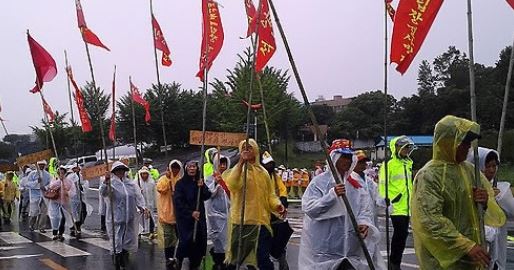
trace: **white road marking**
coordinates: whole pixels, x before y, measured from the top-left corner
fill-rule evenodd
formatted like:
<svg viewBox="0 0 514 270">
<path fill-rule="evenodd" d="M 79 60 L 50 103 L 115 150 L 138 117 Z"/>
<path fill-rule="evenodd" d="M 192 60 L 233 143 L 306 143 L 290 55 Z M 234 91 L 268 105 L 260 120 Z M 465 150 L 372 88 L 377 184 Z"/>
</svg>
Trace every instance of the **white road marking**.
<svg viewBox="0 0 514 270">
<path fill-rule="evenodd" d="M 84 238 L 79 240 L 81 241 L 79 242 L 85 242 L 92 245 L 99 247 L 106 250 L 111 250 L 112 246 L 112 242 L 113 241 L 100 238 Z"/>
<path fill-rule="evenodd" d="M 401 263 L 402 266 L 410 267 L 411 268 L 418 269 L 420 268 L 419 265 L 407 263 Z"/>
<path fill-rule="evenodd" d="M 19 244 L 23 244 L 32 243 L 32 241 L 22 236 L 15 232 L 1 232 L 0 235 L 0 239 L 8 244 L 13 245 Z"/>
<path fill-rule="evenodd" d="M 412 248 L 406 248 L 403 253 L 405 255 L 410 255 L 415 254 L 415 250 Z M 387 255 L 387 251 L 381 251 L 381 253 L 382 257 L 386 257 Z"/>
<path fill-rule="evenodd" d="M 81 250 L 68 245 L 62 242 L 58 241 L 47 241 L 45 242 L 37 242 L 36 244 L 59 255 L 63 257 L 83 256 L 87 256 L 92 255 L 89 253 Z"/>
<path fill-rule="evenodd" d="M 0 251 L 6 251 L 18 249 L 24 248 L 24 246 L 7 246 L 5 247 L 0 247 Z"/>
<path fill-rule="evenodd" d="M 91 188 L 90 186 L 89 190 L 95 191 L 99 191 L 99 188 Z"/>
<path fill-rule="evenodd" d="M 0 257 L 0 260 L 15 259 L 21 259 L 25 258 L 34 257 L 43 256 L 43 254 L 30 254 L 28 255 L 17 255 L 2 257 Z"/>
</svg>

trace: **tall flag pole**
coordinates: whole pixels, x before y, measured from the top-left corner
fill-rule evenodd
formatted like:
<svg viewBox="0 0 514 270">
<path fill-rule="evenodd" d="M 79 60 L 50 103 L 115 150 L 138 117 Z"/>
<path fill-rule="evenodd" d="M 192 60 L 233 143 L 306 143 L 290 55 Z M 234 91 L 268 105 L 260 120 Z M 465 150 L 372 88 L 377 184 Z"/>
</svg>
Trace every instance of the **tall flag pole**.
<svg viewBox="0 0 514 270">
<path fill-rule="evenodd" d="M 75 123 L 74 118 L 74 112 L 72 104 L 72 97 L 71 90 L 70 79 L 68 75 L 67 77 L 67 87 L 69 100 L 70 114 L 72 125 L 76 124 Z M 64 50 L 65 62 L 65 70 L 67 71 L 69 67 L 67 52 L 68 51 Z"/>
<path fill-rule="evenodd" d="M 503 145 L 503 136 L 504 132 L 507 113 L 507 110 L 509 98 L 510 86 L 512 82 L 512 76 L 514 64 L 514 43 L 512 44 L 510 58 L 507 76 L 505 85 L 504 98 L 502 109 L 499 132 L 498 137 L 497 151 L 499 156 L 501 156 L 502 149 Z M 507 0 L 508 4 L 514 9 L 514 0 Z"/>
<path fill-rule="evenodd" d="M 131 78 L 129 75 L 129 81 L 131 97 L 131 101 L 132 119 L 133 134 L 134 144 L 136 159 L 136 169 L 138 169 L 139 165 L 138 166 L 137 140 L 137 135 L 136 122 L 135 109 L 136 95 L 140 97 L 139 91 L 136 86 L 134 86 L 131 80 Z"/>
<path fill-rule="evenodd" d="M 390 234 L 389 230 L 390 226 L 389 219 L 390 215 L 389 208 L 390 203 L 389 194 L 389 182 L 387 150 L 388 142 L 388 132 L 387 128 L 388 124 L 388 85 L 389 53 L 388 46 L 389 33 L 388 24 L 389 22 L 388 17 L 394 22 L 395 11 L 391 4 L 392 0 L 385 0 L 384 17 L 384 116 L 383 125 L 384 139 L 384 159 L 385 181 L 385 199 L 386 207 L 385 211 L 386 217 L 386 245 L 387 265 L 387 269 L 392 269 L 392 266 L 390 258 L 391 247 L 390 246 Z"/>
<path fill-rule="evenodd" d="M 467 9 L 468 31 L 468 35 L 469 63 L 468 61 L 469 68 L 470 90 L 470 95 L 471 115 L 472 121 L 477 122 L 476 92 L 475 81 L 475 72 L 473 32 L 472 4 L 472 0 L 467 0 Z M 482 204 L 477 203 L 479 224 L 480 236 L 480 244 L 485 250 L 487 245 L 485 239 L 484 214 L 484 209 Z M 479 161 L 478 144 L 473 144 L 474 162 L 475 173 L 474 176 L 474 183 L 476 188 L 480 188 L 482 187 L 480 179 Z"/>
<path fill-rule="evenodd" d="M 223 45 L 224 38 L 224 34 L 218 3 L 213 0 L 202 0 L 202 35 L 201 54 L 199 64 L 200 69 L 196 75 L 203 83 L 203 99 L 202 122 L 202 138 L 200 166 L 201 178 L 204 178 L 204 172 L 203 168 L 205 159 L 204 153 L 205 149 L 206 118 L 207 102 L 208 78 L 208 72 Z M 198 227 L 198 221 L 195 219 L 193 231 L 193 242 L 196 242 L 196 239 Z M 199 186 L 196 201 L 196 212 L 200 207 L 200 188 Z"/>
<path fill-rule="evenodd" d="M 4 120 L 0 115 L 0 123 L 1 123 L 4 130 L 6 136 L 9 135 L 9 134 L 5 125 Z M 0 105 L 0 112 L 2 111 L 2 107 Z"/>
<path fill-rule="evenodd" d="M 161 64 L 164 66 L 171 66 L 172 62 L 170 58 L 170 51 L 165 40 L 160 26 L 153 13 L 153 0 L 150 0 L 150 12 L 152 23 L 152 29 L 153 43 L 156 73 L 158 89 L 158 97 L 160 105 L 160 113 L 162 133 L 165 152 L 165 157 L 168 158 L 168 148 L 164 118 L 164 111 L 163 90 L 160 80 L 159 63 L 158 59 L 157 50 L 160 50 L 162 53 Z"/>
<path fill-rule="evenodd" d="M 394 23 L 391 44 L 391 52 L 390 61 L 397 64 L 396 70 L 402 74 L 406 72 L 416 55 L 419 51 L 432 25 L 444 0 L 437 0 L 425 1 L 421 4 L 418 4 L 419 1 L 409 1 L 403 0 L 399 2 L 394 18 Z"/>
<path fill-rule="evenodd" d="M 44 120 L 46 123 L 48 131 L 50 135 L 53 148 L 55 156 L 58 160 L 58 155 L 51 125 L 47 115 L 48 107 L 49 107 L 44 98 L 42 91 L 43 83 L 52 81 L 56 77 L 57 73 L 57 66 L 55 61 L 51 55 L 37 42 L 30 36 L 29 30 L 27 30 L 27 37 L 31 54 L 32 56 L 34 66 L 36 73 L 36 83 L 35 87 L 30 91 L 33 93 L 39 93 L 41 99 L 43 111 Z M 53 113 L 50 108 L 51 115 Z"/>
<path fill-rule="evenodd" d="M 320 139 L 320 144 L 324 152 L 331 172 L 337 184 L 338 183 L 344 183 L 339 176 L 332 160 L 329 154 L 325 136 L 322 135 L 319 125 L 313 112 L 297 67 L 295 62 L 283 28 L 278 17 L 277 12 L 273 3 L 273 0 L 269 0 L 270 7 L 276 24 L 283 41 L 288 57 L 290 63 L 296 80 L 303 98 L 306 108 L 315 128 L 317 135 Z M 358 226 L 354 213 L 347 197 L 344 194 L 341 198 L 345 206 L 353 228 L 364 254 L 370 270 L 375 270 L 375 266 L 367 248 L 366 244 L 359 233 Z"/>
<path fill-rule="evenodd" d="M 113 142 L 112 155 L 113 153 L 113 160 L 115 159 L 116 155 L 115 156 L 116 140 L 116 98 L 115 91 L 116 71 L 116 66 L 115 64 L 114 69 L 112 87 L 112 97 L 111 95 L 112 103 L 112 111 L 110 127 L 108 135 L 109 139 Z"/>
</svg>

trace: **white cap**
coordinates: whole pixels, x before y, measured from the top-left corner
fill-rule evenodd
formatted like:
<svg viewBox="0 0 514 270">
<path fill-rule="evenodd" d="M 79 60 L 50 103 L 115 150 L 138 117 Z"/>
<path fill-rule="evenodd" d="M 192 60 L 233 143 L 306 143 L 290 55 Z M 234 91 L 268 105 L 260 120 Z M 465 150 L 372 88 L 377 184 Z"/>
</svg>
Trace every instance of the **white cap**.
<svg viewBox="0 0 514 270">
<path fill-rule="evenodd" d="M 263 164 L 267 164 L 273 161 L 274 161 L 272 157 L 269 153 L 270 152 L 265 151 L 262 155 L 262 162 Z"/>
<path fill-rule="evenodd" d="M 111 168 L 111 172 L 112 172 L 117 169 L 122 169 L 126 171 L 129 171 L 129 168 L 123 163 L 119 161 L 117 161 L 113 163 Z"/>
<path fill-rule="evenodd" d="M 37 161 L 37 165 L 47 165 L 47 161 L 45 160 L 39 160 L 41 161 Z"/>
</svg>

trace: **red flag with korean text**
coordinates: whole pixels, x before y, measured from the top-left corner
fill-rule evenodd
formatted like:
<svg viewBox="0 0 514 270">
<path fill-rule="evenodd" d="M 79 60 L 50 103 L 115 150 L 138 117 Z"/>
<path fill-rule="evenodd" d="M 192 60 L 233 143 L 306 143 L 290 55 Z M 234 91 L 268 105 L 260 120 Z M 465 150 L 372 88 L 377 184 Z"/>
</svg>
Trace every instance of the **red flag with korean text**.
<svg viewBox="0 0 514 270">
<path fill-rule="evenodd" d="M 402 74 L 406 72 L 416 55 L 419 51 L 432 25 L 444 0 L 400 0 L 395 17 L 395 21 L 393 29 L 390 60 L 397 64 L 396 70 Z"/>
<path fill-rule="evenodd" d="M 27 33 L 28 42 L 34 66 L 36 73 L 36 80 L 35 87 L 29 92 L 36 93 L 42 89 L 44 82 L 50 82 L 56 77 L 57 73 L 57 66 L 55 61 L 49 53 L 37 42 Z"/>
<path fill-rule="evenodd" d="M 257 54 L 255 66 L 255 70 L 257 73 L 261 72 L 276 51 L 276 45 L 274 36 L 273 31 L 273 27 L 271 19 L 271 15 L 269 11 L 269 6 L 267 0 L 261 0 L 260 2 L 261 4 L 259 18 L 260 25 L 258 27 L 258 41 Z"/>
<path fill-rule="evenodd" d="M 246 37 L 248 37 L 252 35 L 255 31 L 256 19 L 257 11 L 254 5 L 252 0 L 245 0 L 245 8 L 247 16 L 248 24 L 247 33 Z"/>
<path fill-rule="evenodd" d="M 165 66 L 171 66 L 172 62 L 170 58 L 170 51 L 165 40 L 159 24 L 153 14 L 152 15 L 152 26 L 153 30 L 154 44 L 155 48 L 161 51 L 162 53 L 161 64 Z"/>
<path fill-rule="evenodd" d="M 507 0 L 507 2 L 514 10 L 514 0 Z"/>
<path fill-rule="evenodd" d="M 75 100 L 79 113 L 79 115 L 81 123 L 82 132 L 86 133 L 92 131 L 92 126 L 89 115 L 85 106 L 85 103 L 84 98 L 80 89 L 74 79 L 72 71 L 71 66 L 66 67 L 67 75 L 75 91 L 74 96 Z"/>
<path fill-rule="evenodd" d="M 107 50 L 107 51 L 111 51 L 108 47 L 103 44 L 96 34 L 89 29 L 86 23 L 82 7 L 81 8 L 80 0 L 75 0 L 76 6 L 77 18 L 78 26 L 81 32 L 84 42 L 103 48 Z"/>
<path fill-rule="evenodd" d="M 392 5 L 392 1 L 394 0 L 386 0 L 386 4 L 387 12 L 393 22 L 394 20 L 395 14 L 396 12 L 393 6 Z"/>
<path fill-rule="evenodd" d="M 55 115 L 53 111 L 50 106 L 44 98 L 42 96 L 43 108 L 43 109 L 45 113 L 48 117 L 48 119 L 49 123 L 50 123 L 54 122 L 55 118 Z"/>
<path fill-rule="evenodd" d="M 130 81 L 131 95 L 132 98 L 134 102 L 139 104 L 144 107 L 145 111 L 145 122 L 148 123 L 151 121 L 150 109 L 150 105 L 149 102 L 144 99 L 140 93 L 137 87 Z"/>
<path fill-rule="evenodd" d="M 113 142 L 117 141 L 116 140 L 116 118 L 115 120 L 116 112 L 116 106 L 115 89 L 116 69 L 114 71 L 112 86 L 112 97 L 111 95 L 112 103 L 112 111 L 110 127 L 108 135 L 109 139 Z"/>
<path fill-rule="evenodd" d="M 202 81 L 204 80 L 204 72 L 209 70 L 213 62 L 221 50 L 223 45 L 224 37 L 223 27 L 217 2 L 213 0 L 202 0 L 203 26 L 202 44 L 201 46 L 200 69 L 196 76 Z"/>
</svg>

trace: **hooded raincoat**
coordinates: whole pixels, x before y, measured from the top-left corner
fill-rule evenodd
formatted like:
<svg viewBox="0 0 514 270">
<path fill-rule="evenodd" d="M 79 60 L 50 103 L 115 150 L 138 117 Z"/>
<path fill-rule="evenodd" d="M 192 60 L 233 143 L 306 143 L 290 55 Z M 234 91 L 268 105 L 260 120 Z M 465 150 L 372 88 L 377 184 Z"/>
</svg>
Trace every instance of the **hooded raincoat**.
<svg viewBox="0 0 514 270">
<path fill-rule="evenodd" d="M 412 168 L 413 162 L 409 157 L 405 158 L 400 158 L 398 154 L 399 149 L 397 149 L 396 142 L 402 137 L 396 137 L 390 141 L 391 157 L 387 164 L 388 166 L 388 196 L 391 201 L 393 207 L 392 208 L 391 216 L 410 216 L 410 200 L 412 196 Z M 379 177 L 379 193 L 382 198 L 386 198 L 385 179 L 386 181 L 385 172 L 385 167 L 383 164 L 380 168 Z"/>
<path fill-rule="evenodd" d="M 253 149 L 255 156 L 255 163 L 248 163 L 246 187 L 245 213 L 243 224 L 243 239 L 245 245 L 241 258 L 243 264 L 257 265 L 257 258 L 256 254 L 260 227 L 263 226 L 271 233 L 270 214 L 275 213 L 277 209 L 281 204 L 279 198 L 275 195 L 269 174 L 265 168 L 261 166 L 260 159 L 259 148 L 255 140 L 249 138 L 249 143 Z M 233 168 L 228 170 L 223 173 L 223 179 L 225 179 L 231 195 L 231 202 L 229 220 L 229 231 L 227 253 L 227 262 L 235 264 L 237 263 L 238 234 L 241 223 L 241 211 L 243 203 L 243 194 L 244 164 L 238 163 Z M 239 151 L 242 152 L 245 145 L 245 140 L 239 143 Z"/>
<path fill-rule="evenodd" d="M 313 269 L 328 270 L 337 269 L 343 260 L 347 259 L 356 269 L 369 269 L 357 237 L 349 219 L 342 199 L 337 196 L 333 188 L 336 184 L 331 171 L 326 171 L 312 179 L 302 198 L 302 209 L 305 214 L 303 221 L 303 226 L 298 264 L 300 270 L 308 270 Z M 380 267 L 379 261 L 380 257 L 380 251 L 373 248 L 380 242 L 380 234 L 373 224 L 372 202 L 368 192 L 361 186 L 354 186 L 346 181 L 358 161 L 354 155 L 351 169 L 341 178 L 346 184 L 346 195 L 359 225 L 368 225 L 370 234 L 365 240 L 369 251 L 373 258 L 376 269 L 386 269 Z M 341 154 L 332 151 L 331 156 L 334 163 L 340 158 Z"/>
<path fill-rule="evenodd" d="M 506 270 L 507 250 L 507 237 L 508 233 L 506 225 L 499 228 L 495 228 L 490 226 L 486 226 L 486 239 L 489 243 L 489 250 L 491 258 L 491 264 L 489 269 L 493 270 L 496 263 L 498 270 Z M 509 221 L 514 221 L 514 200 L 510 186 L 511 186 L 509 182 L 498 182 L 497 187 L 501 192 L 496 196 L 496 200 L 501 208 L 503 209 L 505 214 Z M 486 148 L 479 147 L 479 167 L 480 171 L 484 172 L 486 167 L 486 158 L 489 153 L 494 152 L 499 159 L 498 151 Z M 472 151 L 468 156 L 468 161 L 473 164 L 474 161 L 474 156 Z"/>
<path fill-rule="evenodd" d="M 72 182 L 76 191 L 74 195 L 70 197 L 71 209 L 72 216 L 75 221 L 84 221 L 87 215 L 91 215 L 93 208 L 89 203 L 88 205 L 85 192 L 89 187 L 89 182 L 83 179 L 80 173 L 71 172 L 65 177 Z"/>
<path fill-rule="evenodd" d="M 203 168 L 204 177 L 206 178 L 212 175 L 214 171 L 214 167 L 213 162 L 217 152 L 217 148 L 210 148 L 205 151 L 205 158 Z"/>
<path fill-rule="evenodd" d="M 434 133 L 433 158 L 418 173 L 415 178 L 412 202 L 412 224 L 415 247 L 420 269 L 434 270 L 443 269 L 464 269 L 471 270 L 480 268 L 470 261 L 466 255 L 473 247 L 481 242 L 477 207 L 473 199 L 474 169 L 473 165 L 468 162 L 456 162 L 456 150 L 470 131 L 478 135 L 481 127 L 475 122 L 453 116 L 446 116 L 436 124 Z M 483 186 L 490 193 L 484 220 L 487 225 L 497 227 L 502 226 L 505 222 L 505 216 L 494 199 L 494 194 L 489 182 L 481 175 L 480 180 Z"/>
<path fill-rule="evenodd" d="M 169 163 L 168 170 L 171 171 L 172 164 L 176 164 L 181 167 L 179 173 L 175 176 L 172 174 L 170 179 L 165 175 L 161 176 L 156 185 L 157 193 L 157 208 L 159 224 L 158 227 L 158 237 L 160 245 L 164 248 L 170 248 L 175 246 L 177 238 L 175 227 L 176 221 L 175 209 L 174 207 L 173 198 L 175 190 L 175 186 L 179 179 L 181 179 L 184 175 L 184 171 L 183 164 L 178 160 L 173 160 Z"/>
<path fill-rule="evenodd" d="M 38 216 L 40 214 L 46 214 L 47 208 L 47 201 L 42 195 L 41 187 L 44 187 L 50 184 L 51 178 L 50 174 L 44 170 L 33 170 L 28 176 L 27 180 L 25 184 L 25 188 L 29 189 L 29 216 L 34 217 Z M 38 183 L 38 180 L 41 176 L 41 183 Z"/>
<path fill-rule="evenodd" d="M 110 193 L 109 187 L 102 182 L 99 191 L 101 195 L 105 198 L 106 224 L 108 234 L 111 239 L 113 234 L 112 227 L 112 223 L 114 222 L 115 248 L 115 254 L 121 253 L 124 250 L 131 252 L 137 251 L 138 245 L 138 227 L 140 215 L 139 211 L 145 208 L 144 199 L 139 188 L 136 183 L 125 176 L 122 180 L 115 175 L 111 173 L 111 184 L 113 191 L 113 202 L 109 199 Z M 111 219 L 111 209 L 114 209 L 114 221 Z M 113 166 L 116 167 L 116 162 Z"/>
<path fill-rule="evenodd" d="M 48 213 L 51 223 L 53 230 L 58 230 L 60 223 L 63 213 L 66 217 L 66 221 L 70 227 L 73 223 L 72 220 L 74 219 L 70 218 L 71 209 L 70 198 L 76 195 L 76 190 L 73 182 L 65 176 L 63 180 L 57 179 L 53 179 L 50 183 L 45 189 L 59 190 L 59 198 L 53 200 L 49 200 L 48 209 Z"/>
<path fill-rule="evenodd" d="M 142 227 L 142 233 L 146 233 L 150 232 L 150 220 L 154 221 L 154 215 L 156 211 L 156 199 L 155 201 L 156 193 L 156 186 L 155 181 L 152 177 L 149 170 L 145 167 L 138 171 L 138 176 L 136 180 L 135 180 L 137 184 L 140 189 L 144 199 L 146 208 L 150 211 L 149 215 L 142 215 L 140 224 Z M 141 174 L 147 172 L 148 176 L 147 180 L 143 180 Z"/>
<path fill-rule="evenodd" d="M 206 178 L 206 184 L 211 194 L 210 199 L 205 202 L 206 213 L 207 217 L 207 224 L 208 236 L 213 243 L 213 247 L 214 253 L 225 253 L 225 249 L 227 245 L 228 219 L 230 204 L 230 200 L 228 195 L 224 188 L 220 184 L 216 183 L 214 174 Z M 227 161 L 227 168 L 230 168 L 230 159 L 222 155 L 219 159 L 225 158 Z M 215 170 L 219 166 L 217 157 L 213 163 Z"/>
</svg>

